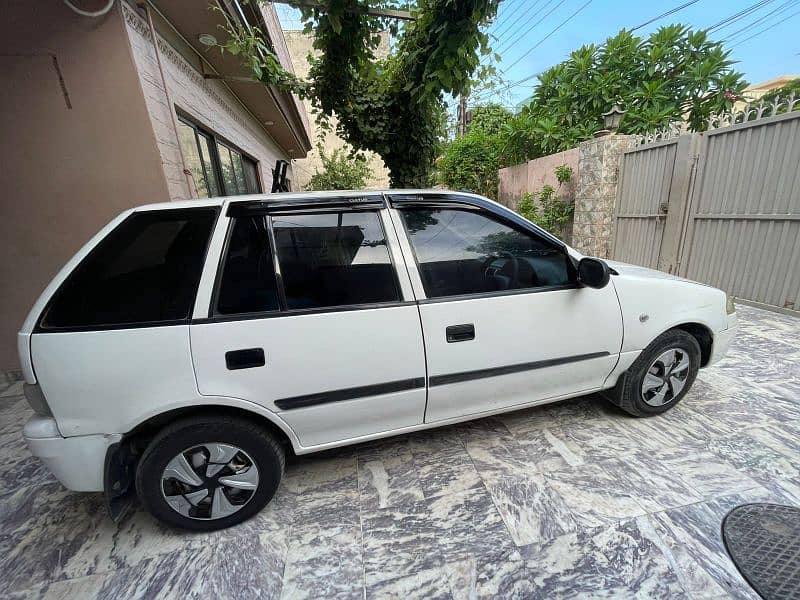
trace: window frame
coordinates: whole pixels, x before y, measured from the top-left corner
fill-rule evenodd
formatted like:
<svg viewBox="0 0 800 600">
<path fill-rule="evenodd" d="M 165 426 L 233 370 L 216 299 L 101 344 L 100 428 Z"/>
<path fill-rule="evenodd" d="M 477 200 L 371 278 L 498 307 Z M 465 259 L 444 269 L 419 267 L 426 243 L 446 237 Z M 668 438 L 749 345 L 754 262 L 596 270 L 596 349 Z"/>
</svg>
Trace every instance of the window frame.
<svg viewBox="0 0 800 600">
<path fill-rule="evenodd" d="M 220 205 L 203 205 L 195 207 L 155 210 L 134 210 L 96 243 L 91 249 L 74 267 L 58 286 L 49 298 L 37 318 L 33 333 L 51 334 L 81 332 L 108 331 L 184 325 L 190 325 L 203 277 L 203 269 L 208 259 L 213 237 L 219 221 L 221 210 Z M 103 250 L 106 241 L 134 217 L 144 213 L 161 213 L 165 212 L 174 213 L 194 211 L 198 210 L 213 211 L 214 215 L 209 231 L 207 240 L 203 253 L 200 271 L 194 289 L 187 317 L 179 319 L 169 319 L 153 321 L 137 321 L 124 323 L 110 324 L 81 325 L 60 327 L 46 326 L 44 322 L 51 307 L 76 273 L 95 258 L 97 254 Z"/>
<path fill-rule="evenodd" d="M 480 206 L 459 200 L 428 198 L 418 201 L 398 200 L 392 201 L 392 208 L 396 210 L 403 229 L 402 233 L 413 257 L 413 265 L 424 296 L 417 299 L 419 305 L 426 304 L 539 293 L 575 289 L 581 287 L 577 280 L 577 270 L 574 262 L 567 249 L 566 244 L 549 234 L 545 235 L 534 229 L 526 227 L 499 213 Z M 403 214 L 403 209 L 431 209 L 473 212 L 525 235 L 536 237 L 565 256 L 570 284 L 550 285 L 517 289 L 467 293 L 448 296 L 429 297 L 422 276 L 419 260 Z"/>
<path fill-rule="evenodd" d="M 262 194 L 264 188 L 257 159 L 233 143 L 202 125 L 195 119 L 176 107 L 176 111 L 179 122 L 194 129 L 195 143 L 202 158 L 204 152 L 199 143 L 199 136 L 205 137 L 209 143 L 209 158 L 221 196 L 209 196 L 209 198 L 254 194 Z M 231 193 L 227 190 L 223 175 L 221 159 L 219 153 L 218 145 L 225 147 L 230 153 L 232 166 L 234 162 L 234 152 L 242 157 L 242 171 L 245 171 L 244 161 L 252 163 L 256 175 L 255 182 L 258 190 Z M 209 189 L 209 184 L 206 166 L 201 159 L 201 164 L 205 179 L 206 189 Z M 247 177 L 243 176 L 245 187 L 247 184 Z"/>
<path fill-rule="evenodd" d="M 385 308 L 417 304 L 416 301 L 406 301 L 399 277 L 398 267 L 391 250 L 391 240 L 388 235 L 383 216 L 386 207 L 352 205 L 343 198 L 335 200 L 328 205 L 309 207 L 305 204 L 294 207 L 282 203 L 271 208 L 263 207 L 258 208 L 242 207 L 244 210 L 229 211 L 227 228 L 215 275 L 207 318 L 193 319 L 193 323 L 217 322 L 262 319 Z M 398 300 L 389 301 L 294 309 L 287 308 L 284 282 L 276 249 L 276 242 L 273 223 L 273 216 L 285 216 L 336 213 L 371 213 L 375 215 L 384 237 L 387 253 Z M 269 245 L 275 276 L 279 306 L 278 310 L 264 311 L 230 314 L 223 314 L 218 311 L 218 304 L 224 267 L 236 219 L 262 215 L 266 218 Z"/>
</svg>

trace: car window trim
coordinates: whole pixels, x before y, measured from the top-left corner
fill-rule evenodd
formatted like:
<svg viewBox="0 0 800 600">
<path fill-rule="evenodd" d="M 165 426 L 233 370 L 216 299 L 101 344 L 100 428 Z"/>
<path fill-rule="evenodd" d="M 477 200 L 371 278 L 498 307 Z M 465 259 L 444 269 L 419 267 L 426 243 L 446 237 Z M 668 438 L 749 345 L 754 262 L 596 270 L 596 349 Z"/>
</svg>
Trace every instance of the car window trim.
<svg viewBox="0 0 800 600">
<path fill-rule="evenodd" d="M 390 242 L 380 212 L 385 209 L 385 202 L 381 201 L 382 208 L 374 208 L 363 205 L 354 206 L 347 204 L 345 209 L 334 199 L 325 207 L 306 210 L 275 211 L 284 216 L 311 214 L 325 214 L 333 212 L 353 213 L 362 212 L 370 212 L 375 214 L 384 237 L 396 292 L 398 299 L 384 302 L 362 303 L 301 309 L 289 309 L 286 301 L 285 290 L 276 248 L 276 243 L 272 218 L 273 211 L 260 209 L 252 212 L 245 212 L 236 216 L 231 216 L 230 206 L 227 212 L 229 222 L 225 240 L 219 260 L 207 318 L 192 319 L 192 324 L 273 318 L 285 316 L 293 316 L 395 307 L 416 304 L 416 301 L 405 301 L 399 279 L 398 268 L 390 249 Z M 236 219 L 262 215 L 266 218 L 269 245 L 272 256 L 279 302 L 279 310 L 224 314 L 218 312 L 217 307 L 225 260 Z M 247 202 L 240 202 L 236 204 L 250 204 Z"/>
<path fill-rule="evenodd" d="M 365 310 L 371 310 L 409 306 L 414 306 L 418 303 L 413 300 L 392 302 L 370 303 L 345 305 L 329 307 L 294 309 L 242 313 L 227 315 L 221 314 L 208 317 L 193 318 L 190 324 L 203 324 L 227 322 L 265 319 L 333 313 L 338 312 L 349 312 Z"/>
<path fill-rule="evenodd" d="M 571 282 L 566 284 L 484 292 L 478 292 L 448 296 L 429 297 L 422 275 L 416 249 L 412 242 L 403 213 L 403 209 L 418 207 L 423 208 L 433 207 L 454 210 L 466 210 L 474 212 L 504 225 L 520 233 L 530 235 L 540 235 L 538 231 L 524 228 L 501 215 L 481 207 L 470 204 L 460 204 L 456 201 L 434 202 L 407 200 L 393 201 L 392 206 L 398 209 L 403 227 L 403 231 L 413 256 L 414 264 L 426 297 L 418 300 L 419 304 L 426 304 L 439 302 L 504 296 L 528 293 L 537 293 L 579 288 L 573 263 L 564 243 L 556 244 L 548 238 L 544 238 L 547 243 L 552 245 L 567 258 L 568 272 Z"/>
<path fill-rule="evenodd" d="M 378 211 L 387 207 L 385 201 L 381 195 L 353 197 L 337 197 L 317 199 L 309 198 L 284 199 L 280 200 L 262 200 L 240 201 L 231 202 L 227 210 L 227 216 L 231 218 L 276 213 L 319 214 L 346 210 L 354 212 Z"/>
<path fill-rule="evenodd" d="M 185 325 L 190 323 L 195 304 L 202 280 L 202 269 L 207 260 L 214 232 L 218 224 L 221 213 L 221 206 L 207 205 L 203 206 L 168 209 L 161 211 L 135 210 L 104 236 L 80 261 L 64 279 L 48 300 L 38 317 L 32 333 L 36 334 L 45 333 L 59 333 L 104 331 Z M 157 213 L 168 212 L 173 213 L 200 210 L 214 211 L 214 217 L 209 230 L 198 279 L 193 292 L 189 313 L 186 318 L 142 321 L 134 321 L 123 323 L 118 323 L 83 325 L 59 327 L 43 327 L 43 322 L 51 306 L 61 291 L 69 282 L 73 275 L 95 256 L 106 240 L 136 215 L 152 212 Z"/>
</svg>

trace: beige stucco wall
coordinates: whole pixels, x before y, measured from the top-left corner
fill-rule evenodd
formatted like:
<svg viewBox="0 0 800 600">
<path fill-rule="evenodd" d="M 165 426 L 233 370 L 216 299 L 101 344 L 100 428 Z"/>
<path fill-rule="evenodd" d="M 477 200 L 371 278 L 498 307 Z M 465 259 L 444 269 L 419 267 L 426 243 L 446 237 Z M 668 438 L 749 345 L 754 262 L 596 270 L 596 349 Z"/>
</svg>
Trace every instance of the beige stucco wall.
<svg viewBox="0 0 800 600">
<path fill-rule="evenodd" d="M 504 168 L 499 170 L 498 198 L 501 203 L 515 210 L 519 199 L 527 192 L 536 195 L 546 184 L 559 191 L 559 196 L 573 200 L 575 191 L 575 184 L 579 176 L 578 164 L 579 152 L 577 147 L 565 151 L 528 161 L 522 164 Z M 555 169 L 562 165 L 567 165 L 573 169 L 573 179 L 561 187 L 555 175 Z"/>
<path fill-rule="evenodd" d="M 171 38 L 169 43 L 159 34 L 159 46 L 164 74 L 172 104 L 169 103 L 159 71 L 154 47 L 147 22 L 131 8 L 123 4 L 126 25 L 133 54 L 169 188 L 169 199 L 183 199 L 193 197 L 183 172 L 177 139 L 170 114 L 176 107 L 216 134 L 230 141 L 258 161 L 263 191 L 269 192 L 272 182 L 272 170 L 277 159 L 290 160 L 288 156 L 271 138 L 221 81 L 203 79 L 200 69 L 200 60 L 190 49 L 184 48 L 179 39 Z M 294 179 L 291 170 L 288 178 Z"/>
<path fill-rule="evenodd" d="M 293 160 L 294 172 L 293 189 L 303 189 L 315 171 L 321 167 L 321 162 L 317 148 L 317 144 L 321 142 L 327 155 L 335 149 L 345 147 L 345 142 L 332 131 L 323 131 L 317 126 L 313 109 L 310 103 L 307 99 L 304 103 L 307 111 L 311 116 L 310 122 L 312 144 L 313 148 L 304 159 Z M 284 36 L 290 53 L 295 74 L 301 78 L 307 77 L 309 69 L 308 54 L 313 51 L 313 37 L 301 31 L 284 31 Z M 367 189 L 384 189 L 389 187 L 389 175 L 381 157 L 374 153 L 367 153 L 368 163 L 373 175 L 367 183 Z M 387 35 L 383 35 L 377 53 L 379 57 L 385 57 L 389 51 L 389 41 Z M 335 119 L 331 122 L 335 125 Z"/>
<path fill-rule="evenodd" d="M 127 40 L 119 3 L 104 18 L 90 19 L 73 14 L 62 2 L 32 2 L 28 0 L 5 0 L 0 25 L 0 151 L 0 187 L 3 191 L 0 207 L 0 369 L 17 368 L 16 334 L 33 302 L 60 267 L 102 226 L 125 208 L 167 197 L 167 186 Z M 61 72 L 64 90 L 58 80 Z"/>
</svg>

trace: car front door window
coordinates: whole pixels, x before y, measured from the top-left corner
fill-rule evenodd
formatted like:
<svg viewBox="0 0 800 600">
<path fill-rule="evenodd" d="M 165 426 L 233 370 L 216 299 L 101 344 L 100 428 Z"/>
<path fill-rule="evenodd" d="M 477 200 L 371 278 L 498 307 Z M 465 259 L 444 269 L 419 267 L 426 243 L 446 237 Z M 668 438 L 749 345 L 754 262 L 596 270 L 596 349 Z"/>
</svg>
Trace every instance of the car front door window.
<svg viewBox="0 0 800 600">
<path fill-rule="evenodd" d="M 433 298 L 539 288 L 559 287 L 569 285 L 574 281 L 571 266 L 564 250 L 543 237 L 510 226 L 475 210 L 456 208 L 420 208 L 401 209 L 401 213 L 418 266 L 427 297 Z"/>
</svg>

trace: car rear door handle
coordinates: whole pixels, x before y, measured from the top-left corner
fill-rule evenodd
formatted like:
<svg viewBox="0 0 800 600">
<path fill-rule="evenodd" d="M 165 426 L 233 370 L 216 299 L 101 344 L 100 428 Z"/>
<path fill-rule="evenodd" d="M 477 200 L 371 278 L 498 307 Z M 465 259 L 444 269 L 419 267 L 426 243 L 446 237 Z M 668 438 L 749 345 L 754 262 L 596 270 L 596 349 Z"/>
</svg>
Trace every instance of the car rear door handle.
<svg viewBox="0 0 800 600">
<path fill-rule="evenodd" d="M 232 370 L 245 369 L 265 366 L 265 356 L 263 348 L 250 348 L 225 352 L 225 358 L 227 369 Z"/>
<path fill-rule="evenodd" d="M 446 327 L 446 339 L 448 343 L 467 341 L 473 340 L 475 337 L 475 331 L 474 324 L 460 324 Z"/>
</svg>

